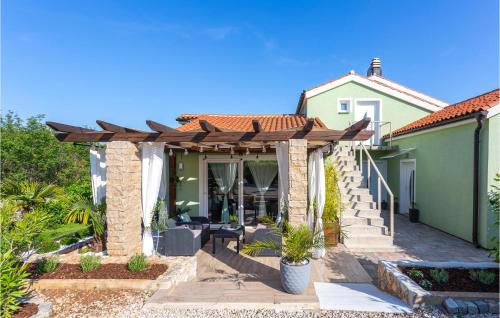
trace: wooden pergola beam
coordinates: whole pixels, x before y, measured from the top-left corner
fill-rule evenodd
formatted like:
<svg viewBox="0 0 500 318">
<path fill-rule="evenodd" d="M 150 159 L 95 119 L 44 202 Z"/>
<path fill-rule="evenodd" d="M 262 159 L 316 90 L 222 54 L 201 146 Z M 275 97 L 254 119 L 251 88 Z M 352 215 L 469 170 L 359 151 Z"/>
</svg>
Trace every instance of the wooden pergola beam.
<svg viewBox="0 0 500 318">
<path fill-rule="evenodd" d="M 304 125 L 302 130 L 306 133 L 307 133 L 313 130 L 315 119 L 313 118 L 308 118 L 307 123 Z"/>
<path fill-rule="evenodd" d="M 211 124 L 206 120 L 200 119 L 199 122 L 199 124 L 203 131 L 208 132 L 221 132 L 221 129 L 220 129 L 215 126 Z"/>
<path fill-rule="evenodd" d="M 371 120 L 370 118 L 366 117 L 355 123 L 344 130 L 344 138 L 348 138 L 351 140 L 357 140 L 359 139 L 355 139 L 357 135 L 364 131 L 368 126 Z M 373 136 L 373 131 L 372 134 Z"/>
<path fill-rule="evenodd" d="M 48 126 L 54 130 L 56 131 L 68 133 L 80 133 L 95 132 L 95 130 L 90 129 L 76 126 L 68 125 L 50 121 L 47 121 L 46 124 Z"/>
<path fill-rule="evenodd" d="M 259 120 L 257 119 L 252 119 L 252 124 L 254 132 L 258 133 L 264 131 Z"/>
<path fill-rule="evenodd" d="M 100 120 L 96 120 L 96 122 L 102 129 L 115 133 L 143 133 L 142 131 L 113 124 Z"/>
<path fill-rule="evenodd" d="M 162 133 L 176 133 L 179 132 L 175 129 L 152 120 L 146 120 L 146 124 L 154 131 Z"/>
</svg>

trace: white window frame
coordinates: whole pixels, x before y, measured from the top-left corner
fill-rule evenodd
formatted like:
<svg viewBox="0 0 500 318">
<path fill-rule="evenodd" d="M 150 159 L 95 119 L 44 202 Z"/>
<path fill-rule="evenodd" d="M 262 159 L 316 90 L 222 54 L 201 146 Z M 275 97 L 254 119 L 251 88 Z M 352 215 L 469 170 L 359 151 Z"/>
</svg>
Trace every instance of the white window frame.
<svg viewBox="0 0 500 318">
<path fill-rule="evenodd" d="M 265 160 L 277 160 L 276 154 L 266 154 L 258 153 L 260 154 L 240 155 L 233 155 L 232 159 L 230 155 L 207 155 L 206 160 L 204 155 L 199 155 L 199 185 L 199 215 L 201 216 L 208 217 L 208 184 L 207 180 L 208 176 L 208 163 L 227 162 L 236 162 L 238 165 L 238 176 L 237 180 L 238 186 L 238 211 L 240 224 L 244 226 L 243 212 L 244 214 L 243 190 L 244 184 L 243 179 L 244 161 Z M 278 201 L 281 201 L 281 186 L 278 181 Z M 220 226 L 220 223 L 214 226 Z"/>
<path fill-rule="evenodd" d="M 351 112 L 352 104 L 352 98 L 338 98 L 337 101 L 337 109 L 338 113 L 347 114 Z M 343 110 L 341 109 L 341 105 L 343 102 L 347 102 L 348 108 L 347 110 Z"/>
</svg>

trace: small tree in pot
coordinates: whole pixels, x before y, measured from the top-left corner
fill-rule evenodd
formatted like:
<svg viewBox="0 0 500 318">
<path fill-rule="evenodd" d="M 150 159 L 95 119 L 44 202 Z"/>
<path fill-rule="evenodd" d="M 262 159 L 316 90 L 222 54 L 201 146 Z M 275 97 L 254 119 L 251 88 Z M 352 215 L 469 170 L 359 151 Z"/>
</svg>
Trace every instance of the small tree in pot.
<svg viewBox="0 0 500 318">
<path fill-rule="evenodd" d="M 319 238 L 319 233 L 313 234 L 306 225 L 294 227 L 284 221 L 281 228 L 275 227 L 275 235 L 282 236 L 282 244 L 272 241 L 257 241 L 246 245 L 243 249 L 243 253 L 253 256 L 259 256 L 262 250 L 271 249 L 281 252 L 280 270 L 282 286 L 286 292 L 294 294 L 302 294 L 309 284 L 311 267 L 310 260 L 312 256 L 312 248 L 323 248 L 322 244 Z"/>
<path fill-rule="evenodd" d="M 343 203 L 342 205 L 340 190 L 338 186 L 338 174 L 333 157 L 328 157 L 325 162 L 325 185 L 326 189 L 325 193 L 326 195 L 324 208 L 322 216 L 325 241 L 325 246 L 336 246 L 341 235 L 341 230 L 340 217 L 343 210 Z"/>
</svg>

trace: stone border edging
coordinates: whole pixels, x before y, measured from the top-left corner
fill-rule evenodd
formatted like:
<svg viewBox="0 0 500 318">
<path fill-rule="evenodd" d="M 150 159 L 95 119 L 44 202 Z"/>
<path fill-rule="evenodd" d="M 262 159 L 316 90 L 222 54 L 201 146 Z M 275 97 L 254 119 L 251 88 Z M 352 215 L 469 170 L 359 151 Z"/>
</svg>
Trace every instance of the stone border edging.
<svg viewBox="0 0 500 318">
<path fill-rule="evenodd" d="M 420 267 L 457 268 L 499 268 L 499 264 L 491 262 L 462 262 L 458 261 L 440 262 L 414 261 L 401 260 L 397 261 L 379 261 L 378 266 L 378 282 L 379 288 L 392 294 L 403 300 L 414 308 L 424 305 L 439 305 L 446 299 L 450 297 L 464 299 L 498 299 L 498 293 L 455 292 L 433 292 L 425 290 L 410 278 L 399 270 L 398 266 L 407 267 L 417 266 Z"/>
<path fill-rule="evenodd" d="M 161 275 L 156 280 L 138 279 L 35 279 L 31 280 L 31 287 L 34 289 L 78 289 L 82 290 L 95 289 L 125 289 L 148 290 L 156 290 L 160 288 L 168 289 L 182 282 L 188 281 L 196 277 L 197 262 L 195 257 L 187 257 L 177 258 L 171 257 L 169 260 L 167 271 Z"/>
</svg>

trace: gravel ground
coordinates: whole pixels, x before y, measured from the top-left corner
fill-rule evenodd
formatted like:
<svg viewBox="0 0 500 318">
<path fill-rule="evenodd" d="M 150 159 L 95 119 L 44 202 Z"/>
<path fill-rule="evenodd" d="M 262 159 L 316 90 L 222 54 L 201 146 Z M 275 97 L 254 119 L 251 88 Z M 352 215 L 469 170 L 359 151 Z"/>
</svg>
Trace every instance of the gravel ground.
<svg viewBox="0 0 500 318">
<path fill-rule="evenodd" d="M 54 304 L 51 317 L 79 318 L 84 317 L 126 317 L 137 318 L 141 317 L 156 318 L 199 318 L 203 317 L 218 318 L 272 318 L 289 318 L 293 317 L 302 318 L 370 318 L 416 318 L 449 317 L 436 308 L 430 308 L 417 311 L 411 314 L 392 314 L 356 312 L 322 311 L 321 312 L 299 311 L 249 310 L 208 310 L 198 309 L 184 310 L 174 309 L 154 310 L 142 310 L 143 304 L 151 293 L 142 291 L 97 291 L 93 290 L 85 291 L 50 290 L 35 292 L 42 298 Z M 498 317 L 498 315 L 478 315 L 474 317 Z"/>
</svg>

